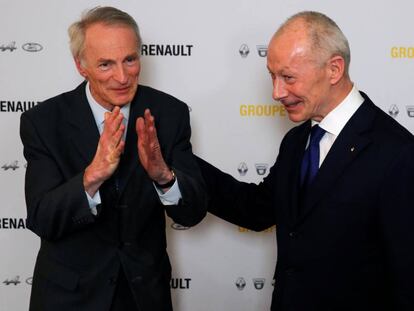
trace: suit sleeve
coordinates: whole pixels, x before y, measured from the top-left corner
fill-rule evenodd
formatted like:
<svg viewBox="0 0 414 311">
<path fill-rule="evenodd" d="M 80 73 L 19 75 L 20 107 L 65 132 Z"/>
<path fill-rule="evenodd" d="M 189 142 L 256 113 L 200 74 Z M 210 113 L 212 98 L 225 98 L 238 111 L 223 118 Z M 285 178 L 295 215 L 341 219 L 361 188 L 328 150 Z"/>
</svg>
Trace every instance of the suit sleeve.
<svg viewBox="0 0 414 311">
<path fill-rule="evenodd" d="M 81 229 L 94 221 L 94 217 L 91 213 L 84 190 L 83 183 L 83 171 L 69 178 L 65 178 L 56 160 L 53 156 L 32 120 L 26 114 L 22 114 L 20 128 L 20 134 L 24 148 L 24 155 L 27 161 L 27 167 L 25 179 L 25 192 L 27 211 L 27 227 L 42 238 L 49 240 L 57 240 L 70 233 Z"/>
<path fill-rule="evenodd" d="M 414 179 L 414 145 L 411 144 L 401 152 L 396 153 L 396 157 L 385 178 L 386 181 L 380 195 L 380 220 L 383 237 L 385 244 L 386 258 L 389 277 L 393 291 L 394 302 L 394 306 L 393 310 L 403 311 L 414 310 L 414 293 L 413 289 L 414 271 L 414 208 L 413 201 Z"/>
<path fill-rule="evenodd" d="M 180 114 L 178 131 L 175 136 L 174 143 L 171 153 L 166 161 L 174 170 L 182 197 L 177 205 L 166 205 L 165 208 L 168 216 L 178 223 L 185 226 L 194 226 L 202 220 L 206 214 L 207 208 L 207 195 L 204 182 L 197 164 L 192 153 L 192 149 L 190 141 L 191 132 L 188 109 L 186 105 L 182 105 L 183 108 Z"/>
<path fill-rule="evenodd" d="M 251 183 L 240 182 L 230 175 L 223 172 L 218 169 L 204 160 L 196 157 L 206 183 L 210 200 L 208 210 L 211 213 L 233 224 L 257 231 L 261 231 L 274 225 L 276 221 L 275 212 L 272 202 L 272 193 L 271 188 L 274 183 L 274 177 L 276 173 L 276 165 L 272 167 L 268 176 L 259 185 Z"/>
</svg>

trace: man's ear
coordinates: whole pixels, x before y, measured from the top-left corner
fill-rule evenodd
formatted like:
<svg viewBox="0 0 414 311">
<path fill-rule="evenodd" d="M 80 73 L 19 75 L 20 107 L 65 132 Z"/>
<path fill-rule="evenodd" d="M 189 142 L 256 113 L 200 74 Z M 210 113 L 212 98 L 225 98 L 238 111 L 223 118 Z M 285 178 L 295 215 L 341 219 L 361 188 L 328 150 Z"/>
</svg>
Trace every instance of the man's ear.
<svg viewBox="0 0 414 311">
<path fill-rule="evenodd" d="M 79 57 L 75 57 L 74 59 L 76 66 L 77 69 L 81 76 L 83 76 L 86 80 L 87 78 L 87 73 L 84 68 L 82 64 L 82 62 L 80 58 Z"/>
<path fill-rule="evenodd" d="M 342 57 L 338 55 L 339 56 L 334 56 L 329 60 L 328 67 L 329 72 L 330 76 L 330 81 L 332 85 L 336 84 L 341 80 L 345 73 L 345 61 Z"/>
</svg>

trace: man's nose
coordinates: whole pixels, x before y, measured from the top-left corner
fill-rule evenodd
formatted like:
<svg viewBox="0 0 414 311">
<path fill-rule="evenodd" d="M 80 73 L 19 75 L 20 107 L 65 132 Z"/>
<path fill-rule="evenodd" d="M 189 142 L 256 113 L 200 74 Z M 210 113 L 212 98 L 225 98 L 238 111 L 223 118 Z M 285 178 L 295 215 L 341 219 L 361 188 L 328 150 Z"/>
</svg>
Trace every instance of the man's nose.
<svg viewBox="0 0 414 311">
<path fill-rule="evenodd" d="M 279 100 L 285 98 L 288 94 L 285 83 L 282 78 L 276 77 L 273 81 L 273 97 L 275 100 Z"/>
<path fill-rule="evenodd" d="M 117 66 L 114 73 L 114 79 L 118 82 L 122 84 L 126 83 L 128 79 L 128 77 L 125 68 L 121 65 L 119 66 Z"/>
</svg>

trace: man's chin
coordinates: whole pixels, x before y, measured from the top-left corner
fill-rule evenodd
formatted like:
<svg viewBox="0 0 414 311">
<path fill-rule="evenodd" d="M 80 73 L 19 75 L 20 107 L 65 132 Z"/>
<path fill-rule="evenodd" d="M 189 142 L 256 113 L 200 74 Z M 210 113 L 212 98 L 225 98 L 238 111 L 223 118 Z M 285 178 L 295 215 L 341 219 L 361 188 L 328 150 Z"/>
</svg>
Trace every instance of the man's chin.
<svg viewBox="0 0 414 311">
<path fill-rule="evenodd" d="M 303 115 L 297 113 L 291 112 L 292 113 L 288 113 L 288 116 L 289 120 L 296 123 L 305 121 L 306 120 Z"/>
<path fill-rule="evenodd" d="M 121 98 L 115 98 L 112 100 L 112 104 L 113 106 L 117 106 L 121 107 L 124 106 L 132 101 L 132 97 L 125 97 Z"/>
<path fill-rule="evenodd" d="M 114 106 L 119 106 L 121 107 L 131 102 L 136 92 L 136 90 L 135 89 L 133 93 L 132 90 L 127 91 L 129 92 L 122 93 L 118 93 L 118 95 L 115 91 L 110 97 L 111 101 Z"/>
<path fill-rule="evenodd" d="M 122 107 L 128 104 L 130 101 L 126 102 L 122 102 L 114 103 L 112 104 L 115 108 L 115 106 Z"/>
</svg>

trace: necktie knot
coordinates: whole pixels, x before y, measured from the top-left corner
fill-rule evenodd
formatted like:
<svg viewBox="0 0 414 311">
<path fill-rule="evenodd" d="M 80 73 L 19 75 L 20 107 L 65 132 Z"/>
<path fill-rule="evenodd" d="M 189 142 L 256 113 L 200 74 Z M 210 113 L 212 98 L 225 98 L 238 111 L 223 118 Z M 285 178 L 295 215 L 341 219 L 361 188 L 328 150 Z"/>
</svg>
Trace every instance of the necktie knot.
<svg viewBox="0 0 414 311">
<path fill-rule="evenodd" d="M 312 146 L 317 146 L 324 135 L 326 131 L 318 125 L 317 124 L 312 127 L 310 135 L 310 141 L 309 145 Z"/>
</svg>

